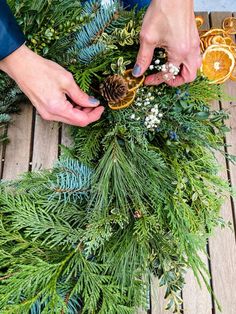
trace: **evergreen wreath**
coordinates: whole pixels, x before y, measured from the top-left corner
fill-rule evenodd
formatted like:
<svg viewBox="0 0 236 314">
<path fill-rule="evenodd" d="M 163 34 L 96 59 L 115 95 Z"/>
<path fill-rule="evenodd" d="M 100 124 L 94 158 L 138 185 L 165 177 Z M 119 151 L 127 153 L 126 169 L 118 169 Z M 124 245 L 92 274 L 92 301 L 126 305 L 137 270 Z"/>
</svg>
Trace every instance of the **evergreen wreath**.
<svg viewBox="0 0 236 314">
<path fill-rule="evenodd" d="M 158 276 L 160 286 L 166 286 L 167 308 L 180 314 L 182 301 L 181 294 L 186 269 L 190 267 L 198 279 L 202 277 L 207 286 L 208 272 L 199 255 L 200 251 L 206 253 L 207 240 L 217 226 L 226 227 L 220 215 L 221 204 L 230 190 L 228 183 L 218 177 L 219 166 L 215 158 L 215 152 L 219 151 L 224 154 L 224 135 L 228 130 L 225 124 L 229 114 L 222 110 L 213 110 L 209 104 L 210 100 L 217 99 L 222 95 L 218 86 L 210 84 L 200 76 L 196 81 L 178 88 L 170 88 L 164 84 L 159 87 L 140 86 L 133 92 L 132 104 L 121 110 L 111 110 L 108 106 L 101 120 L 85 128 L 71 127 L 71 134 L 74 140 L 73 148 L 65 148 L 62 156 L 51 170 L 26 173 L 19 180 L 1 183 L 0 208 L 0 310 L 1 314 L 14 313 L 21 314 L 51 313 L 122 314 L 135 313 L 138 307 L 147 308 L 149 288 L 152 276 Z M 104 96 L 109 103 L 114 90 L 124 103 L 128 86 L 124 87 L 122 78 L 134 64 L 138 46 L 138 37 L 144 11 L 125 11 L 117 0 L 112 4 L 101 5 L 99 1 L 90 1 L 82 5 L 80 1 L 8 0 L 23 29 L 28 35 L 28 45 L 35 51 L 58 62 L 69 69 L 82 89 L 99 97 Z M 2 74 L 2 96 L 5 89 L 13 94 L 16 86 Z M 165 62 L 165 55 L 162 50 L 157 50 L 153 61 Z M 14 97 L 4 99 L 6 105 L 15 104 L 21 93 L 17 92 Z"/>
</svg>

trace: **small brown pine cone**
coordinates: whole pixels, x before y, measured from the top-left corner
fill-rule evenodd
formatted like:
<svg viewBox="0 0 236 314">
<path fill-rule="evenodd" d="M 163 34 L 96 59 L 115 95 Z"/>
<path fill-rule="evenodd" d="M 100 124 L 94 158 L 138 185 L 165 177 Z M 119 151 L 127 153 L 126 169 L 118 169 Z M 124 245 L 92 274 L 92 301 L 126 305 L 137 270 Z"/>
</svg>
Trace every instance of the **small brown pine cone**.
<svg viewBox="0 0 236 314">
<path fill-rule="evenodd" d="M 142 217 L 143 216 L 141 211 L 140 210 L 136 210 L 134 213 L 134 218 L 138 219 Z"/>
<path fill-rule="evenodd" d="M 101 95 L 109 102 L 112 103 L 117 103 L 123 99 L 127 95 L 128 89 L 128 85 L 124 78 L 121 76 L 116 74 L 106 78 L 104 82 L 100 84 L 100 87 L 99 87 Z"/>
</svg>

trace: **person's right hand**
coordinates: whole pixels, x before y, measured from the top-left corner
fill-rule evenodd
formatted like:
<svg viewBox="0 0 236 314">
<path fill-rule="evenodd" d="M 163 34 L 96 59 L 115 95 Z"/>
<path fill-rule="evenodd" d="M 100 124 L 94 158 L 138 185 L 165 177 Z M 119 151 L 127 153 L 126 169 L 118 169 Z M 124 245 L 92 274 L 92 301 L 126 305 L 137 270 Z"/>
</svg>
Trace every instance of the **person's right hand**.
<svg viewBox="0 0 236 314">
<path fill-rule="evenodd" d="M 133 70 L 133 75 L 137 77 L 142 75 L 148 68 L 152 60 L 155 48 L 160 47 L 165 48 L 168 54 L 168 63 L 173 65 L 180 71 L 176 77 L 171 73 L 165 73 L 161 72 L 147 76 L 145 82 L 146 85 L 158 85 L 164 82 L 171 86 L 179 86 L 185 83 L 189 83 L 195 79 L 197 75 L 197 69 L 201 66 L 200 41 L 194 15 L 193 0 L 152 0 L 144 17 L 140 37 L 140 47 L 135 66 Z M 165 78 L 166 74 L 168 78 Z"/>
<path fill-rule="evenodd" d="M 74 80 L 72 74 L 56 63 L 43 58 L 33 52 L 24 45 L 4 59 L 0 61 L 0 69 L 8 74 L 14 80 L 36 108 L 43 119 L 47 120 L 60 121 L 72 125 L 84 127 L 100 118 L 105 108 L 99 105 L 99 101 L 92 97 L 90 97 L 80 89 Z M 70 101 L 70 98 L 73 102 L 73 105 Z"/>
</svg>

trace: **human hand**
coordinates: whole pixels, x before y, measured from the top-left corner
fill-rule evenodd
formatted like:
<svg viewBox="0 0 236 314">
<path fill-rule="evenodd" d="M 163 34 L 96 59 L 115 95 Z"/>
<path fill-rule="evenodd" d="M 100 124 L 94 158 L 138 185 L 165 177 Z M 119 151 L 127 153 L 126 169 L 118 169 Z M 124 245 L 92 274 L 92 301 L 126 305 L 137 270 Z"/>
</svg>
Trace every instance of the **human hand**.
<svg viewBox="0 0 236 314">
<path fill-rule="evenodd" d="M 178 86 L 192 81 L 196 78 L 197 70 L 201 65 L 200 46 L 200 41 L 194 17 L 193 0 L 153 0 L 148 8 L 143 20 L 140 36 L 140 47 L 136 62 L 133 71 L 133 75 L 137 77 L 143 74 L 147 69 L 152 61 L 154 50 L 157 47 L 165 48 L 168 54 L 168 62 L 181 70 L 175 78 L 173 78 L 173 74 L 167 78 L 162 72 L 150 75 L 146 78 L 145 83 L 147 85 L 158 85 L 164 82 L 171 86 Z"/>
<path fill-rule="evenodd" d="M 98 106 L 100 102 L 93 97 L 90 97 L 80 89 L 69 72 L 56 63 L 43 58 L 37 55 L 24 45 L 4 59 L 0 61 L 0 69 L 7 73 L 11 77 L 13 78 L 21 89 L 30 100 L 37 110 L 43 119 L 47 120 L 60 121 L 69 124 L 83 127 L 99 119 L 104 111 L 104 107 Z M 73 106 L 70 100 L 70 98 L 73 102 Z"/>
</svg>

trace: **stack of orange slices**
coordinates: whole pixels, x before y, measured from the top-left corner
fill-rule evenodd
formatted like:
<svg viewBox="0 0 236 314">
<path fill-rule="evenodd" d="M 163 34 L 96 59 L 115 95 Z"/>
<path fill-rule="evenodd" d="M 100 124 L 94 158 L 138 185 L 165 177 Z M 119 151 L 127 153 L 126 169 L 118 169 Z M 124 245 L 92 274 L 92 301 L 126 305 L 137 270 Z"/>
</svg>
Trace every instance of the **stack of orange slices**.
<svg viewBox="0 0 236 314">
<path fill-rule="evenodd" d="M 203 18 L 200 16 L 196 16 L 196 23 L 199 30 L 200 39 L 200 43 L 201 53 L 203 54 L 202 65 L 200 70 L 203 75 L 209 79 L 212 84 L 220 84 L 224 83 L 228 79 L 236 80 L 236 45 L 235 41 L 233 37 L 236 33 L 236 18 L 230 17 L 224 19 L 223 23 L 222 28 L 215 28 L 208 30 L 202 30 L 200 29 L 204 22 Z"/>
<path fill-rule="evenodd" d="M 128 86 L 128 91 L 126 95 L 123 99 L 116 103 L 108 103 L 109 107 L 114 110 L 124 109 L 124 108 L 128 107 L 133 103 L 135 99 L 136 93 L 139 87 L 143 84 L 145 77 L 144 75 L 140 77 L 136 78 L 137 77 L 132 76 L 132 69 L 128 69 L 130 70 L 126 70 L 123 76 Z"/>
</svg>

